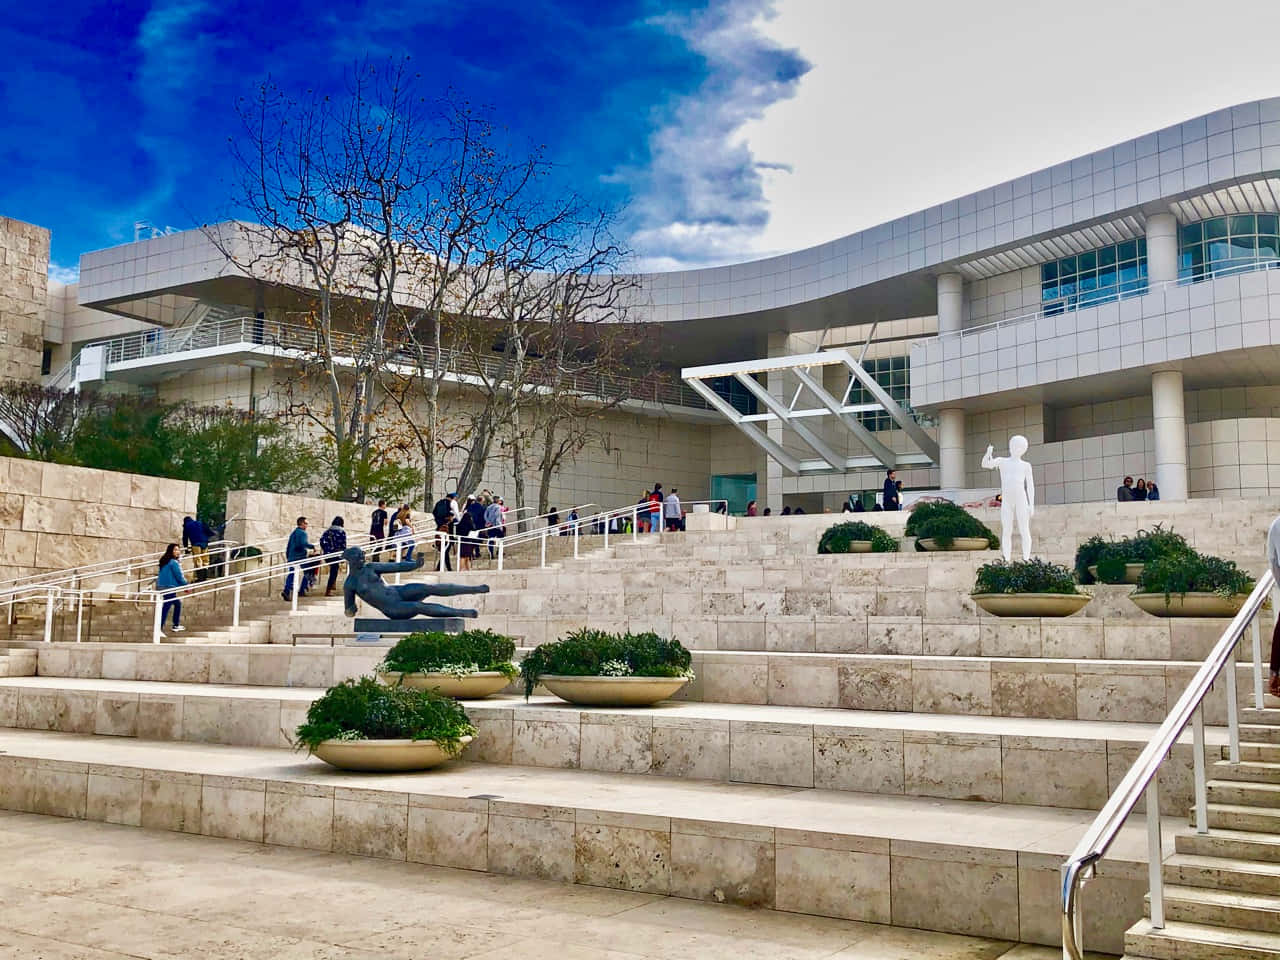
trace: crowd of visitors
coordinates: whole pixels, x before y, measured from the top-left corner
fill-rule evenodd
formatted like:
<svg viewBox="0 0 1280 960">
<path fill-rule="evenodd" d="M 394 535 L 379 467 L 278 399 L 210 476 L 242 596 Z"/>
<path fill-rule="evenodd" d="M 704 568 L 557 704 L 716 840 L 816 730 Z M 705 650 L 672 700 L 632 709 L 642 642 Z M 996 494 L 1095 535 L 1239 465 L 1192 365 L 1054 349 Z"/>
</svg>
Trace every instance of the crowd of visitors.
<svg viewBox="0 0 1280 960">
<path fill-rule="evenodd" d="M 1157 485 L 1154 480 L 1149 482 L 1142 478 L 1137 479 L 1135 486 L 1134 477 L 1126 476 L 1121 484 L 1117 489 L 1117 502 L 1146 501 L 1156 501 L 1160 499 L 1160 495 Z"/>
</svg>

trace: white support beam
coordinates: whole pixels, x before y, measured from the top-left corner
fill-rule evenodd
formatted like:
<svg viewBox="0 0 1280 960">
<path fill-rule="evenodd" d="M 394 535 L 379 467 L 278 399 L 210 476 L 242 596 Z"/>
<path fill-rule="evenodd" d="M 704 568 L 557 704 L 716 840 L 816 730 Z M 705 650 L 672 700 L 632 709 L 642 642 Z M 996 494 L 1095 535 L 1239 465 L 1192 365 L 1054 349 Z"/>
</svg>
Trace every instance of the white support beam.
<svg viewBox="0 0 1280 960">
<path fill-rule="evenodd" d="M 881 465 L 888 469 L 896 467 L 897 461 L 897 454 L 872 436 L 870 431 L 854 417 L 842 414 L 840 404 L 826 391 L 824 387 L 803 370 L 798 369 L 793 372 L 800 380 L 837 419 L 851 433 L 878 459 Z"/>
<path fill-rule="evenodd" d="M 734 377 L 767 408 L 789 427 L 833 469 L 844 469 L 845 458 L 837 454 L 831 447 L 804 424 L 793 419 L 789 408 L 772 395 L 751 376 L 739 373 Z"/>
<path fill-rule="evenodd" d="M 745 422 L 735 409 L 700 380 L 688 380 L 689 386 L 693 389 L 750 439 L 762 448 L 790 473 L 801 473 L 801 466 L 799 461 L 752 423 Z"/>
</svg>

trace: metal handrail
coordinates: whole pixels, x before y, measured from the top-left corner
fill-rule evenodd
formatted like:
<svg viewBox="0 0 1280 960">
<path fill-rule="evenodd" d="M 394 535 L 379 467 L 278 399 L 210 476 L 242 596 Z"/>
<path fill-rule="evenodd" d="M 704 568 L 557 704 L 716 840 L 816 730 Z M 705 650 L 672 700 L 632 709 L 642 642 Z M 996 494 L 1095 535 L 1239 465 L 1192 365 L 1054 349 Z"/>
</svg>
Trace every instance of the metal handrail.
<svg viewBox="0 0 1280 960">
<path fill-rule="evenodd" d="M 254 349 L 294 351 L 300 354 L 316 354 L 322 340 L 315 327 L 246 316 L 200 321 L 186 327 L 170 329 L 156 328 L 89 343 L 82 348 L 103 347 L 106 363 L 111 364 L 185 352 L 189 350 L 245 344 Z M 642 401 L 705 409 L 710 409 L 705 400 L 682 382 L 657 376 L 640 378 L 578 372 L 567 374 L 555 373 L 556 382 L 583 396 L 619 396 Z M 501 377 L 503 370 L 503 360 L 446 352 L 443 356 L 432 348 L 405 343 L 390 342 L 387 348 L 392 362 L 411 363 L 423 361 L 442 364 L 444 371 L 462 376 Z M 359 356 L 367 349 L 367 341 L 357 334 L 332 330 L 327 338 L 334 357 Z M 78 355 L 54 376 L 57 380 L 78 361 Z M 531 388 L 548 384 L 530 383 Z"/>
<path fill-rule="evenodd" d="M 1209 280 L 1272 269 L 1280 269 L 1280 259 L 1274 260 L 1263 260 L 1219 270 L 1206 270 L 1202 275 L 1191 277 L 1181 277 L 1132 290 L 1119 292 L 1117 296 L 1093 303 L 1082 304 L 1077 301 L 1074 305 L 1068 305 L 1072 298 L 1061 298 L 1049 301 L 1033 312 L 939 334 L 933 337 L 922 338 L 918 343 L 927 343 L 935 340 L 941 342 L 964 339 L 1007 327 L 1053 317 L 1114 302 L 1147 295 L 1154 292 L 1192 285 Z"/>
<path fill-rule="evenodd" d="M 1196 826 L 1199 833 L 1208 833 L 1203 704 L 1212 686 L 1225 671 L 1230 761 L 1239 763 L 1240 749 L 1235 666 L 1235 650 L 1247 626 L 1252 626 L 1255 706 L 1263 707 L 1261 640 L 1257 616 L 1276 583 L 1270 570 L 1266 571 L 1169 713 L 1062 866 L 1062 930 L 1064 959 L 1083 960 L 1083 926 L 1077 897 L 1084 882 L 1094 876 L 1097 863 L 1104 857 L 1141 797 L 1146 796 L 1151 923 L 1156 928 L 1164 927 L 1161 825 L 1159 807 L 1158 770 L 1189 723 L 1193 726 Z"/>
</svg>

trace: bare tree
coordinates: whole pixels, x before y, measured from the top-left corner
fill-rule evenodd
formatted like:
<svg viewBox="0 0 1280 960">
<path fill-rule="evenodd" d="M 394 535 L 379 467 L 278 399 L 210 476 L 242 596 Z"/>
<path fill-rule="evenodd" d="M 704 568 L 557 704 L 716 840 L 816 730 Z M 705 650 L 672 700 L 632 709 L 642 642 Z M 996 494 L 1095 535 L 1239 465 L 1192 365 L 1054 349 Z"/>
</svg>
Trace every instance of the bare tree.
<svg viewBox="0 0 1280 960">
<path fill-rule="evenodd" d="M 0 384 L 0 426 L 24 455 L 35 460 L 71 462 L 71 446 L 77 425 L 92 405 L 88 397 L 83 397 L 76 391 L 58 389 L 24 381 L 8 380 Z"/>
</svg>

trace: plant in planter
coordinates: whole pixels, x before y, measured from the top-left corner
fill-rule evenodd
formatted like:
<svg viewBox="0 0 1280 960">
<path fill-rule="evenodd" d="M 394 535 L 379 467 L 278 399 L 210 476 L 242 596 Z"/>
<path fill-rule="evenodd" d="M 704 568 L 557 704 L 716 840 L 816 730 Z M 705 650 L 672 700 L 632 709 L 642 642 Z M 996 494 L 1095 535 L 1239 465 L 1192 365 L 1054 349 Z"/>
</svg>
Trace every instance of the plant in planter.
<svg viewBox="0 0 1280 960">
<path fill-rule="evenodd" d="M 413 633 L 402 638 L 387 652 L 377 669 L 378 676 L 387 683 L 401 684 L 419 689 L 435 689 L 447 696 L 469 698 L 485 697 L 500 690 L 517 677 L 519 671 L 513 662 L 515 643 L 512 639 L 488 630 L 470 630 L 457 633 L 448 633 L 437 631 Z"/>
<path fill-rule="evenodd" d="M 917 537 L 917 550 L 938 549 L 942 550 L 963 549 L 995 549 L 999 547 L 999 538 L 984 524 L 963 508 L 949 502 L 935 502 L 921 505 L 911 513 L 905 528 L 906 535 Z M 985 546 L 977 542 L 985 540 Z"/>
<path fill-rule="evenodd" d="M 435 692 L 399 686 L 387 686 L 370 677 L 360 677 L 329 688 L 325 694 L 311 704 L 305 720 L 296 730 L 296 745 L 331 765 L 352 770 L 417 770 L 435 766 L 458 754 L 476 733 L 463 708 L 452 699 Z"/>
<path fill-rule="evenodd" d="M 1134 603 L 1147 612 L 1162 616 L 1230 617 L 1236 614 L 1255 585 L 1253 578 L 1232 561 L 1188 550 L 1159 557 L 1145 564 L 1135 592 L 1130 596 Z"/>
<path fill-rule="evenodd" d="M 822 534 L 818 546 L 818 554 L 841 554 L 859 552 L 895 552 L 899 549 L 897 540 L 883 530 L 867 523 L 859 521 L 840 523 L 831 526 Z"/>
<path fill-rule="evenodd" d="M 1090 596 L 1079 591 L 1068 568 L 1039 559 L 1026 561 L 997 561 L 983 565 L 978 569 L 972 597 L 978 605 L 988 612 L 998 616 L 1048 617 L 1066 616 L 1076 613 L 1090 601 Z"/>
<path fill-rule="evenodd" d="M 691 653 L 676 640 L 663 638 L 652 632 L 618 634 L 584 628 L 573 632 L 560 640 L 540 645 L 524 658 L 520 670 L 527 698 L 540 682 L 557 696 L 574 703 L 617 706 L 648 705 L 669 697 L 695 676 L 690 669 Z"/>
<path fill-rule="evenodd" d="M 1139 530 L 1136 536 L 1119 540 L 1105 539 L 1095 534 L 1078 547 L 1075 559 L 1075 573 L 1080 583 L 1136 583 L 1143 565 L 1159 557 L 1188 552 L 1191 548 L 1185 539 L 1171 529 L 1167 530 L 1157 523 L 1152 530 Z"/>
</svg>

